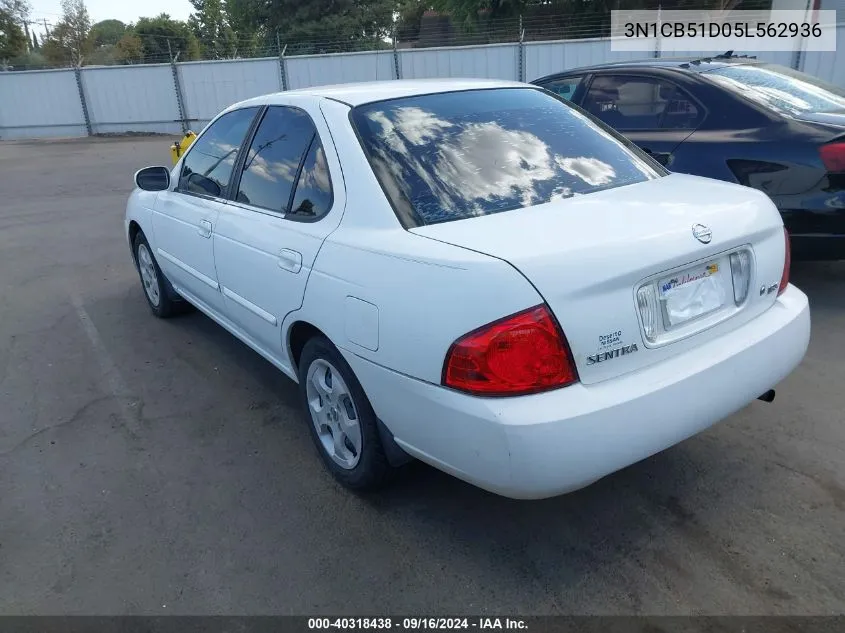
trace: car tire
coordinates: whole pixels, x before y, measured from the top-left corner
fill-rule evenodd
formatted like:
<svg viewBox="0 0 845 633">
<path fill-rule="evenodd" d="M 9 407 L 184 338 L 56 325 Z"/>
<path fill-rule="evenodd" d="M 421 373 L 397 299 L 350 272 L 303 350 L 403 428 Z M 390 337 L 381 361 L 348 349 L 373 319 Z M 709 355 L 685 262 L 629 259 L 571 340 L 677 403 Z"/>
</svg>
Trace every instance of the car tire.
<svg viewBox="0 0 845 633">
<path fill-rule="evenodd" d="M 148 305 L 154 315 L 160 318 L 167 318 L 186 311 L 192 307 L 187 301 L 175 299 L 176 294 L 169 282 L 164 276 L 156 261 L 151 248 L 143 233 L 139 231 L 134 239 L 133 250 L 136 267 L 139 273 L 143 292 Z"/>
<path fill-rule="evenodd" d="M 370 491 L 382 488 L 392 480 L 396 470 L 389 463 L 380 439 L 377 418 L 364 391 L 345 359 L 325 337 L 315 336 L 305 344 L 299 361 L 299 390 L 310 432 L 321 459 L 334 478 L 345 487 L 358 491 Z"/>
</svg>

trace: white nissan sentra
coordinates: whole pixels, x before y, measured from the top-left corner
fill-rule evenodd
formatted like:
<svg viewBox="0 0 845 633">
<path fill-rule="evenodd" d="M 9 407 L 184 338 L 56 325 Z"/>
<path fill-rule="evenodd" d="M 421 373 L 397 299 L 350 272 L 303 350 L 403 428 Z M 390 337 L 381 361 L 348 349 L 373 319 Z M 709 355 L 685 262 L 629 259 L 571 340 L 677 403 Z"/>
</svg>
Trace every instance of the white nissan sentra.
<svg viewBox="0 0 845 633">
<path fill-rule="evenodd" d="M 413 457 L 492 492 L 515 498 L 543 498 L 572 491 L 694 435 L 759 398 L 771 401 L 774 387 L 799 364 L 808 346 L 810 321 L 807 297 L 789 282 L 789 241 L 776 208 L 763 193 L 741 186 L 669 172 L 604 125 L 541 88 L 505 81 L 440 80 L 362 83 L 272 94 L 232 105 L 211 122 L 173 168 L 151 167 L 137 172 L 124 226 L 150 308 L 162 318 L 194 305 L 297 382 L 314 442 L 328 470 L 349 488 L 368 489 L 384 483 L 397 466 Z"/>
</svg>

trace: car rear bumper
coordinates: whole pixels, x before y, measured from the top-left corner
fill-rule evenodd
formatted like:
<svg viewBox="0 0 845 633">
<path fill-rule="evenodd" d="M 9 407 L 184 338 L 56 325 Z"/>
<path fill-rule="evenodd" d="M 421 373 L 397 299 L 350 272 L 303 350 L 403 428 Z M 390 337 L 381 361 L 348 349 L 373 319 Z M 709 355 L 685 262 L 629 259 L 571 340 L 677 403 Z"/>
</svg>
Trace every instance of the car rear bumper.
<svg viewBox="0 0 845 633">
<path fill-rule="evenodd" d="M 343 351 L 369 397 L 377 416 L 385 422 L 402 448 L 419 459 L 489 491 L 513 498 L 544 498 L 572 491 L 684 440 L 741 409 L 787 376 L 801 362 L 809 343 L 810 319 L 807 297 L 792 285 L 763 315 L 729 333 L 682 354 L 639 371 L 591 385 L 578 384 L 547 393 L 513 398 L 485 398 L 473 397 L 405 376 Z"/>
</svg>

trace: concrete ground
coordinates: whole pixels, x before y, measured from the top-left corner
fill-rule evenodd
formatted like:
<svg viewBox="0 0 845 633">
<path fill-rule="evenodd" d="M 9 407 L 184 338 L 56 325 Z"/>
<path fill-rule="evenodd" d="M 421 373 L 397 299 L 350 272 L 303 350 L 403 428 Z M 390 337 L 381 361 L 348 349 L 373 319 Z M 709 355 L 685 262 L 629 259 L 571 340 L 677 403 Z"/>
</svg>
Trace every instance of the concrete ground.
<svg viewBox="0 0 845 633">
<path fill-rule="evenodd" d="M 124 206 L 136 168 L 168 162 L 168 138 L 0 144 L 0 614 L 430 614 L 438 612 L 521 614 L 842 614 L 845 602 L 845 264 L 796 264 L 792 280 L 810 295 L 814 321 L 810 350 L 802 366 L 781 385 L 774 405 L 757 402 L 707 432 L 573 494 L 540 502 L 516 502 L 493 496 L 420 464 L 409 467 L 395 487 L 380 496 L 363 498 L 341 490 L 322 469 L 299 411 L 294 384 L 200 313 L 164 322 L 150 316 L 121 230 Z"/>
</svg>

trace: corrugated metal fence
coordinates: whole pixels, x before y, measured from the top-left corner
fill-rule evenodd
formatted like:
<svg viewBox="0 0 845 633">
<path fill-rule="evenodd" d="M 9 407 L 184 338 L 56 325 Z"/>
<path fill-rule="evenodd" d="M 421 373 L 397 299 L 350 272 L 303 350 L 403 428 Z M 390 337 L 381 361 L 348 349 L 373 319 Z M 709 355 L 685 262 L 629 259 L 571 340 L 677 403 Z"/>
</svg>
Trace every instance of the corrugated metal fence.
<svg viewBox="0 0 845 633">
<path fill-rule="evenodd" d="M 441 77 L 479 77 L 529 81 L 553 72 L 610 61 L 642 57 L 642 53 L 612 53 L 608 38 L 562 41 L 514 43 L 442 48 L 412 49 L 289 57 L 179 63 L 0 73 L 0 138 L 56 137 L 129 132 L 153 132 L 176 133 L 188 128 L 199 129 L 222 108 L 246 98 L 277 91 L 319 85 L 359 81 Z M 837 53 L 805 52 L 798 56 L 791 52 L 760 53 L 758 58 L 793 67 L 845 87 L 845 23 L 837 26 Z"/>
</svg>

